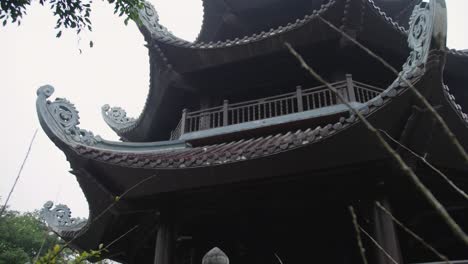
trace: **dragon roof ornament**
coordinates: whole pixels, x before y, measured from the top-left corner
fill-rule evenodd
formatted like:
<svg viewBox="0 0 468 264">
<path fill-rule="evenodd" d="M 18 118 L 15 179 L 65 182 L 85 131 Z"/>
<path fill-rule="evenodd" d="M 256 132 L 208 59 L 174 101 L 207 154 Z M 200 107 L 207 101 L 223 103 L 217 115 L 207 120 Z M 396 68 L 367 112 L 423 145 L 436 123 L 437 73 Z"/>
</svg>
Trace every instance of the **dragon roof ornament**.
<svg viewBox="0 0 468 264">
<path fill-rule="evenodd" d="M 131 117 L 127 117 L 127 113 L 123 108 L 119 107 L 111 107 L 107 104 L 105 104 L 101 109 L 102 117 L 109 127 L 117 133 L 120 133 L 131 127 L 132 127 L 136 124 L 137 120 L 136 119 Z"/>
<path fill-rule="evenodd" d="M 61 236 L 68 236 L 69 232 L 75 233 L 81 230 L 87 223 L 86 219 L 72 218 L 71 215 L 71 211 L 68 206 L 61 204 L 57 204 L 54 208 L 54 203 L 48 200 L 40 211 L 40 218 L 43 219 L 50 229 L 56 233 Z"/>
<path fill-rule="evenodd" d="M 37 91 L 37 108 L 41 123 L 44 122 L 54 125 L 48 125 L 48 127 L 64 137 L 68 142 L 74 142 L 86 145 L 94 145 L 102 141 L 101 136 L 96 136 L 91 132 L 87 130 L 81 129 L 77 126 L 80 124 L 78 112 L 73 104 L 64 98 L 57 98 L 52 102 L 47 100 L 54 92 L 54 88 L 49 85 L 41 86 Z"/>
<path fill-rule="evenodd" d="M 139 11 L 139 16 L 140 20 L 137 24 L 144 35 L 147 39 L 148 42 L 153 39 L 179 40 L 184 41 L 177 37 L 170 32 L 166 27 L 162 26 L 159 22 L 159 18 L 158 14 L 156 10 L 152 4 L 144 0 L 143 7 Z"/>
<path fill-rule="evenodd" d="M 430 3 L 423 2 L 419 5 L 416 5 L 410 18 L 408 34 L 408 44 L 411 51 L 409 56 L 406 62 L 403 66 L 403 73 L 406 78 L 410 75 L 420 75 L 424 70 L 430 50 L 446 50 L 446 40 L 447 28 L 445 2 L 442 0 L 431 0 Z M 439 6 L 444 8 L 438 8 Z"/>
</svg>

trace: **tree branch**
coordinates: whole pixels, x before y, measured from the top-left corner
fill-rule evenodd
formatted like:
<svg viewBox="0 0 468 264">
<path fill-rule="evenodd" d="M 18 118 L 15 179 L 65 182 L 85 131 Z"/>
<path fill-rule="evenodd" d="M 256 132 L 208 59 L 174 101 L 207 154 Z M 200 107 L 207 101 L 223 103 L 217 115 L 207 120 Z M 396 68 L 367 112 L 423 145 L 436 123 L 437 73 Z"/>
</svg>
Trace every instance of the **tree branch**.
<svg viewBox="0 0 468 264">
<path fill-rule="evenodd" d="M 468 164 L 468 155 L 465 150 L 451 130 L 443 119 L 434 108 L 420 92 L 415 88 L 413 84 L 403 77 L 401 77 L 402 81 L 411 88 L 410 89 L 429 111 L 433 116 L 437 122 L 441 125 L 442 129 L 452 143 L 463 158 L 466 164 Z M 350 36 L 327 20 L 319 15 L 318 14 L 319 19 L 330 27 L 355 44 L 364 51 L 371 56 L 376 59 L 397 76 L 399 76 L 399 72 L 391 65 L 381 57 L 362 44 L 354 38 Z"/>
<path fill-rule="evenodd" d="M 406 232 L 431 251 L 442 260 L 444 261 L 448 264 L 450 264 L 450 263 L 447 257 L 439 252 L 434 248 L 431 246 L 426 242 L 419 236 L 412 231 L 401 222 L 397 219 L 383 206 L 377 201 L 376 200 L 376 205 L 383 211 L 398 225 Z"/>
<path fill-rule="evenodd" d="M 295 56 L 305 70 L 309 72 L 312 76 L 325 85 L 347 106 L 351 112 L 355 114 L 370 132 L 373 133 L 380 144 L 390 155 L 397 163 L 404 174 L 408 176 L 412 180 L 416 187 L 430 203 L 436 211 L 444 220 L 455 235 L 468 247 L 468 237 L 443 206 L 434 196 L 430 190 L 425 186 L 414 172 L 404 161 L 400 155 L 392 148 L 377 129 L 357 110 L 351 106 L 343 96 L 331 85 L 326 81 L 304 61 L 301 55 L 296 52 L 289 43 L 285 43 L 285 45 L 289 50 L 293 56 Z"/>
<path fill-rule="evenodd" d="M 21 165 L 16 178 L 15 179 L 14 183 L 10 191 L 0 212 L 0 217 L 2 216 L 7 207 L 8 202 L 13 192 L 20 177 L 23 170 L 25 164 L 28 158 L 31 151 L 32 146 L 36 137 L 38 130 L 37 128 L 34 133 L 30 143 L 24 159 Z"/>
<path fill-rule="evenodd" d="M 357 217 L 353 206 L 349 206 L 348 208 L 352 217 L 352 221 L 355 229 L 357 242 L 359 247 L 361 256 L 364 264 L 368 264 L 368 262 L 366 256 L 366 251 L 363 245 L 360 233 L 359 225 L 357 221 Z"/>
<path fill-rule="evenodd" d="M 395 143 L 419 159 L 430 168 L 434 171 L 446 181 L 453 189 L 467 200 L 468 200 L 468 195 L 452 181 L 442 172 L 430 163 L 423 157 L 413 151 L 395 139 L 385 131 L 381 129 L 378 130 L 382 133 Z"/>
</svg>

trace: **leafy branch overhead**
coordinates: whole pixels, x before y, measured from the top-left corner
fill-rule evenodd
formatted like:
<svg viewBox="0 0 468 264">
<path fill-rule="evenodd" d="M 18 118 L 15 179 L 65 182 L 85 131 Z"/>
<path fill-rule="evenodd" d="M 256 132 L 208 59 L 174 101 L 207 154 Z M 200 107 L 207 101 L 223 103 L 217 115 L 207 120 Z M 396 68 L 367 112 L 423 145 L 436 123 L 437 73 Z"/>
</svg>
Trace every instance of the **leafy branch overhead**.
<svg viewBox="0 0 468 264">
<path fill-rule="evenodd" d="M 92 0 L 39 0 L 38 3 L 44 6 L 48 5 L 56 18 L 57 16 L 56 29 L 58 30 L 57 37 L 60 37 L 63 29 L 75 29 L 78 35 L 82 30 L 92 30 L 92 21 L 90 20 Z M 4 26 L 10 23 L 20 25 L 23 16 L 27 14 L 27 9 L 33 0 L 0 0 L 0 22 Z M 120 16 L 126 16 L 125 21 L 126 25 L 130 19 L 135 21 L 139 21 L 138 15 L 138 11 L 143 5 L 143 0 L 107 0 L 109 3 L 114 5 L 114 13 Z"/>
</svg>

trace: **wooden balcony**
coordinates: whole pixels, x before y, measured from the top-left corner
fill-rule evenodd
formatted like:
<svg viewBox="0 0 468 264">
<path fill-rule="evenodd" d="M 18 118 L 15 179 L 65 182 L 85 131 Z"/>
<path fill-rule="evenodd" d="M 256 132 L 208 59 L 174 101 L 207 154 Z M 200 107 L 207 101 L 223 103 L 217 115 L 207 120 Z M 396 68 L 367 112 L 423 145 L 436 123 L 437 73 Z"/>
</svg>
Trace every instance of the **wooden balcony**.
<svg viewBox="0 0 468 264">
<path fill-rule="evenodd" d="M 255 121 L 298 113 L 342 104 L 334 93 L 328 89 L 325 85 L 304 89 L 299 85 L 294 92 L 254 100 L 230 104 L 228 100 L 224 100 L 223 104 L 216 107 L 190 112 L 185 108 L 182 112 L 182 117 L 176 128 L 171 133 L 171 140 L 179 139 L 183 134 L 245 123 Z M 339 93 L 351 103 L 353 102 L 364 103 L 380 94 L 384 89 L 356 81 L 352 79 L 352 75 L 347 74 L 345 80 L 332 83 Z"/>
</svg>

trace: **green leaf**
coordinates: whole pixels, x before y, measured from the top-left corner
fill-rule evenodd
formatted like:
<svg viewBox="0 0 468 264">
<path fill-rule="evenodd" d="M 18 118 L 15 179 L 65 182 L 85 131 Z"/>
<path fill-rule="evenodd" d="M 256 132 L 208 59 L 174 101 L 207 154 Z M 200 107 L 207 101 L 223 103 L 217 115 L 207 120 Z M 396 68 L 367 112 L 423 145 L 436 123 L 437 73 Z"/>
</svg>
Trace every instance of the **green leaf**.
<svg viewBox="0 0 468 264">
<path fill-rule="evenodd" d="M 62 31 L 59 31 L 56 36 L 58 38 L 60 38 L 62 34 Z"/>
<path fill-rule="evenodd" d="M 94 44 L 93 41 L 90 41 L 89 44 L 90 48 L 93 48 Z"/>
</svg>

